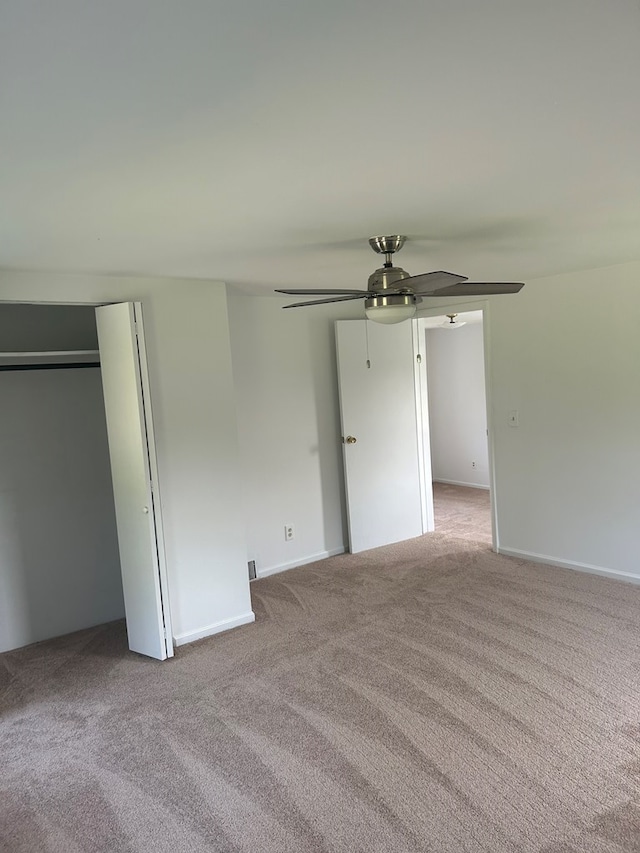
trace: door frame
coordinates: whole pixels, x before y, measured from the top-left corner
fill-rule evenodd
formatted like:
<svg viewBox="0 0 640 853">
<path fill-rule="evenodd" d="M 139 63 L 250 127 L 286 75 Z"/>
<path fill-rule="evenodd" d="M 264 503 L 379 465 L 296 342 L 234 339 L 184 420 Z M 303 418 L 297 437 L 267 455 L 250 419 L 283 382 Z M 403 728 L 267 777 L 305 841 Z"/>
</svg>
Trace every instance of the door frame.
<svg viewBox="0 0 640 853">
<path fill-rule="evenodd" d="M 420 307 L 419 312 L 414 321 L 418 330 L 416 341 L 424 339 L 424 334 L 427 327 L 420 321 L 429 317 L 444 316 L 448 313 L 464 314 L 473 311 L 482 310 L 485 400 L 487 427 L 488 470 L 489 477 L 490 509 L 492 535 L 492 551 L 499 553 L 499 523 L 497 511 L 493 416 L 493 408 L 491 400 L 491 376 L 490 345 L 491 338 L 490 319 L 490 304 L 488 300 L 478 300 L 469 302 L 448 303 L 437 307 Z M 422 414 L 423 420 L 429 423 L 428 400 L 426 393 L 422 400 L 423 408 Z M 424 383 L 425 392 L 427 387 L 426 382 L 427 366 L 425 357 L 421 379 Z M 424 452 L 431 449 L 427 447 Z"/>
<path fill-rule="evenodd" d="M 420 323 L 420 318 L 411 319 L 412 329 L 414 377 L 414 390 L 416 421 L 416 428 L 418 440 L 418 467 L 423 535 L 435 531 L 434 503 L 432 483 L 432 475 L 430 429 L 428 402 L 427 365 L 425 348 L 424 325 Z"/>
<path fill-rule="evenodd" d="M 140 369 L 141 379 L 149 401 L 149 414 L 152 435 L 149 447 L 149 462 L 151 478 L 154 484 L 153 497 L 155 507 L 158 553 L 160 593 L 162 615 L 165 626 L 165 645 L 167 652 L 167 659 L 173 656 L 175 647 L 172 626 L 170 592 L 162 516 L 161 486 L 158 478 L 155 437 L 153 432 L 148 370 L 144 337 L 144 328 L 141 322 L 141 342 L 144 357 L 140 361 Z M 133 299 L 70 301 L 57 299 L 45 300 L 34 300 L 4 299 L 0 298 L 0 305 L 7 304 L 83 307 L 95 309 L 102 306 L 131 303 L 142 308 L 142 301 Z"/>
</svg>

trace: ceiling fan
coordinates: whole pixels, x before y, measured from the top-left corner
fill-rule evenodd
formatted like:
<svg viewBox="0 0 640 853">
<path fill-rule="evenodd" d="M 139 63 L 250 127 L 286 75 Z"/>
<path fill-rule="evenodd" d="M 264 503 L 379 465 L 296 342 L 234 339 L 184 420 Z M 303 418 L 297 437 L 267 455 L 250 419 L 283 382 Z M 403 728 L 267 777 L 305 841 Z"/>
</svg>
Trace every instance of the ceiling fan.
<svg viewBox="0 0 640 853">
<path fill-rule="evenodd" d="M 469 282 L 467 277 L 443 271 L 437 271 L 411 276 L 401 268 L 393 265 L 392 256 L 401 249 L 407 238 L 400 235 L 376 236 L 369 239 L 370 246 L 376 253 L 385 255 L 385 263 L 368 278 L 368 290 L 319 288 L 305 289 L 282 289 L 275 292 L 291 295 L 325 295 L 329 298 L 291 304 L 283 307 L 291 308 L 359 299 L 365 299 L 365 312 L 367 319 L 386 324 L 399 323 L 414 316 L 419 302 L 425 297 L 471 296 L 516 293 L 523 287 L 524 283 L 506 282 Z"/>
</svg>

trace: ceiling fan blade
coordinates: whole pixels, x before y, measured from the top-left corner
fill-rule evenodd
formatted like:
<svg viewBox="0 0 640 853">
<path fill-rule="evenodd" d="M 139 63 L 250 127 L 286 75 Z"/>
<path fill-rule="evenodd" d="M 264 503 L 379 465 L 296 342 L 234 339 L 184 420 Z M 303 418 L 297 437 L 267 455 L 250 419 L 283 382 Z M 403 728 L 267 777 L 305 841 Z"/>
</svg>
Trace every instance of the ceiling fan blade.
<svg viewBox="0 0 640 853">
<path fill-rule="evenodd" d="M 355 293 L 345 296 L 339 296 L 331 298 L 295 303 L 288 305 L 282 307 L 286 308 L 303 307 L 307 305 L 314 305 L 337 302 L 346 301 L 365 298 L 366 296 L 371 295 L 366 291 Z"/>
<path fill-rule="evenodd" d="M 408 277 L 397 282 L 399 288 L 409 288 L 417 295 L 429 295 L 433 291 L 446 286 L 466 281 L 468 277 L 444 271 L 435 271 Z"/>
<path fill-rule="evenodd" d="M 334 288 L 314 289 L 278 289 L 274 292 L 290 295 L 321 295 L 344 294 L 360 295 L 364 296 L 368 291 L 356 289 L 338 289 Z"/>
<path fill-rule="evenodd" d="M 470 296 L 518 293 L 524 287 L 524 283 L 506 282 L 463 282 L 443 287 L 424 295 L 435 297 L 448 296 Z"/>
</svg>

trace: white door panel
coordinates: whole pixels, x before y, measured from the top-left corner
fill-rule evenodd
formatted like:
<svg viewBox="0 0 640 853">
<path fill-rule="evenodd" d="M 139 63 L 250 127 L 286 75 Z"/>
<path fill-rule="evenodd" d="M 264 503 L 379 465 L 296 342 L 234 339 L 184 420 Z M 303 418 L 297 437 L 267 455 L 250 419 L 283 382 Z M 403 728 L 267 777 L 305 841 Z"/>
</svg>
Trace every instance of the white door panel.
<svg viewBox="0 0 640 853">
<path fill-rule="evenodd" d="M 418 536 L 424 532 L 424 484 L 421 475 L 422 457 L 419 446 L 419 423 L 416 398 L 416 383 L 412 324 L 408 322 L 386 326 L 361 320 L 336 322 L 339 383 L 350 549 L 353 553 Z"/>
<path fill-rule="evenodd" d="M 152 487 L 152 482 L 157 483 L 151 414 L 140 303 L 123 303 L 96 308 L 96 313 L 107 426 L 129 646 L 131 650 L 158 659 L 164 659 L 173 654 L 159 499 Z"/>
</svg>

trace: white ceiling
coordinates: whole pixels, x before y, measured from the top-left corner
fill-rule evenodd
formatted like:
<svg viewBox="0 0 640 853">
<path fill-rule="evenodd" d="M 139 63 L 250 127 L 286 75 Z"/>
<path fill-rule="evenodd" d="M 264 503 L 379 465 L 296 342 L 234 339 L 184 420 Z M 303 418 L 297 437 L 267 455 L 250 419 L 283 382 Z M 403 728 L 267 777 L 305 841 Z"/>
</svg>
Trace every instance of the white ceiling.
<svg viewBox="0 0 640 853">
<path fill-rule="evenodd" d="M 411 274 L 443 268 L 475 277 L 516 280 L 640 258 L 640 4 L 633 0 L 249 0 L 4 0 L 0 14 L 0 267 L 213 278 L 265 293 L 277 286 L 361 287 L 378 262 L 365 241 L 372 234 L 403 233 L 411 237 L 398 260 Z"/>
</svg>

